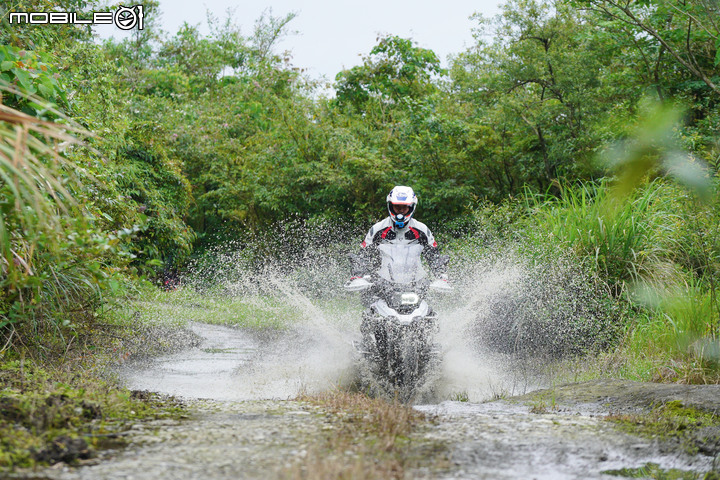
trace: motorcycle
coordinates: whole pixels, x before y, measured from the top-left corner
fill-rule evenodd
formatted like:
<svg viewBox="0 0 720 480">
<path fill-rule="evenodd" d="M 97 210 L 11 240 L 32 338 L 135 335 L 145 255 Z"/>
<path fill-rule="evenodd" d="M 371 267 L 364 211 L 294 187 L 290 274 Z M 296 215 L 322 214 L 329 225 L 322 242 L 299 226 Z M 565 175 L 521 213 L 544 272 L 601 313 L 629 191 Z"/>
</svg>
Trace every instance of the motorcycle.
<svg viewBox="0 0 720 480">
<path fill-rule="evenodd" d="M 438 279 L 430 282 L 420 262 L 421 245 L 383 244 L 378 246 L 382 261 L 381 267 L 374 277 L 369 275 L 355 279 L 345 285 L 345 291 L 360 292 L 367 308 L 364 312 L 360 328 L 361 340 L 356 344 L 356 348 L 369 375 L 372 386 L 389 396 L 397 396 L 402 402 L 409 402 L 427 382 L 430 373 L 436 370 L 440 362 L 439 349 L 434 342 L 438 327 L 437 315 L 428 302 L 430 292 L 449 292 L 453 290 L 446 281 Z M 447 264 L 447 256 L 439 260 Z"/>
</svg>

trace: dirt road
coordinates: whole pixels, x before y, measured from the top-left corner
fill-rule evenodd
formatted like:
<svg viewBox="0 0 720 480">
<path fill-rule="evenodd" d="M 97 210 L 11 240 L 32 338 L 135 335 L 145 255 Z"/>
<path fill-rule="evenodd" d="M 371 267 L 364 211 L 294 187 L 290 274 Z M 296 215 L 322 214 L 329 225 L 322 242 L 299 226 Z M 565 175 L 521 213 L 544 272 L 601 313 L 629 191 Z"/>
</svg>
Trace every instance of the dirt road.
<svg viewBox="0 0 720 480">
<path fill-rule="evenodd" d="M 350 465 L 357 461 L 357 451 L 327 451 L 328 440 L 345 431 L 348 420 L 322 405 L 292 400 L 269 400 L 260 398 L 273 388 L 277 398 L 297 390 L 298 384 L 286 379 L 284 383 L 251 363 L 257 355 L 257 344 L 236 330 L 204 326 L 198 331 L 207 341 L 198 347 L 127 370 L 129 384 L 137 388 L 146 388 L 186 396 L 191 416 L 186 420 L 136 424 L 126 435 L 130 446 L 116 451 L 107 451 L 82 467 L 59 466 L 35 473 L 30 478 L 66 480 L 83 479 L 143 479 L 332 478 L 312 469 L 318 457 L 331 456 Z M 615 381 L 597 381 L 483 403 L 450 401 L 413 407 L 428 418 L 415 427 L 403 445 L 407 455 L 416 457 L 399 475 L 408 478 L 465 479 L 584 479 L 617 478 L 619 474 L 641 479 L 670 473 L 676 478 L 703 478 L 704 473 L 712 470 L 720 432 L 713 430 L 702 432 L 706 448 L 691 452 L 672 439 L 641 436 L 622 432 L 616 423 L 606 420 L 609 414 L 640 412 L 654 403 L 676 400 L 708 411 L 720 404 L 720 388 L 712 386 L 657 385 Z M 247 386 L 250 376 L 237 373 L 240 364 L 243 371 L 254 371 L 259 385 Z M 364 478 L 362 473 L 348 473 L 347 478 Z"/>
</svg>

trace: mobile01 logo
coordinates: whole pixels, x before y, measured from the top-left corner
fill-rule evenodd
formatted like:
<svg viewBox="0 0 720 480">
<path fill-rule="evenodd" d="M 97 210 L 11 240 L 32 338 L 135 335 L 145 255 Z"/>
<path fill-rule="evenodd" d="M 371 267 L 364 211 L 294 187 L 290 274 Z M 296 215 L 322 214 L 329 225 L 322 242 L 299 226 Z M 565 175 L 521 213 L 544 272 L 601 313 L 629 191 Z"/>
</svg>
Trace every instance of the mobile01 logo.
<svg viewBox="0 0 720 480">
<path fill-rule="evenodd" d="M 115 24 L 118 29 L 125 30 L 130 30 L 134 28 L 140 30 L 144 29 L 144 5 L 134 5 L 127 7 L 120 5 L 115 12 L 93 12 L 91 17 L 85 18 L 80 17 L 76 12 L 9 12 L 9 24 L 31 24 L 36 25 L 59 24 L 89 25 L 94 24 Z"/>
</svg>

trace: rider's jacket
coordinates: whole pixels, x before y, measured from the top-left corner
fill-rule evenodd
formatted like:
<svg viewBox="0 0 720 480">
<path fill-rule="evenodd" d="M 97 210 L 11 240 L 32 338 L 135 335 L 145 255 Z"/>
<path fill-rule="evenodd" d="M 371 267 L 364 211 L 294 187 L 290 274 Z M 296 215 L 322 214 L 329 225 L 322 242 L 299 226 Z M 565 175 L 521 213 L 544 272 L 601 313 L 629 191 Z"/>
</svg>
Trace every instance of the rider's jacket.
<svg viewBox="0 0 720 480">
<path fill-rule="evenodd" d="M 412 246 L 418 245 L 422 247 L 422 254 L 434 275 L 445 273 L 445 266 L 447 262 L 443 262 L 437 244 L 431 231 L 424 223 L 411 219 L 404 228 L 397 228 L 391 218 L 388 217 L 372 226 L 361 245 L 360 252 L 353 265 L 352 276 L 360 276 L 377 271 L 379 264 L 378 246 L 385 244 L 400 244 Z"/>
</svg>

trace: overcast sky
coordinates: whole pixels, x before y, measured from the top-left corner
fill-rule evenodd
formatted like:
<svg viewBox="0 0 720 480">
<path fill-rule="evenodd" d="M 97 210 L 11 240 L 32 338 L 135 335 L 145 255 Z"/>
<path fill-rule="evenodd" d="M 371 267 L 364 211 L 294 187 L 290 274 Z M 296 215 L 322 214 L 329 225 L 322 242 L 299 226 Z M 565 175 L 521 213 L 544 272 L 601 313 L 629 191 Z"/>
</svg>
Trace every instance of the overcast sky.
<svg viewBox="0 0 720 480">
<path fill-rule="evenodd" d="M 351 2 L 344 0 L 262 0 L 258 1 L 206 0 L 160 0 L 162 15 L 161 22 L 165 31 L 173 35 L 182 23 L 201 24 L 201 31 L 207 33 L 205 13 L 209 10 L 220 19 L 225 19 L 228 8 L 235 10 L 233 17 L 246 36 L 252 33 L 255 22 L 266 9 L 271 8 L 274 16 L 283 16 L 291 12 L 299 14 L 289 25 L 289 29 L 299 32 L 279 44 L 280 50 L 288 50 L 292 52 L 294 66 L 307 69 L 307 73 L 315 78 L 324 77 L 332 81 L 339 71 L 361 63 L 360 55 L 366 55 L 376 43 L 379 34 L 389 34 L 413 38 L 420 47 L 432 49 L 446 65 L 446 56 L 463 51 L 472 41 L 470 15 L 477 11 L 488 17 L 498 13 L 499 0 L 366 0 Z M 119 34 L 120 30 L 109 26 L 97 31 L 102 37 Z"/>
</svg>

